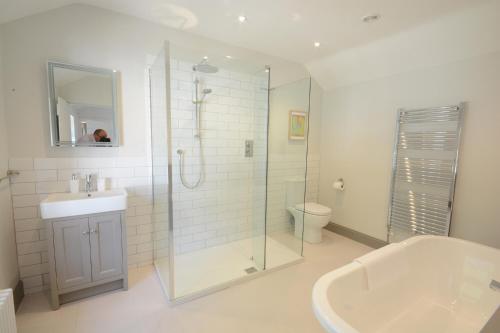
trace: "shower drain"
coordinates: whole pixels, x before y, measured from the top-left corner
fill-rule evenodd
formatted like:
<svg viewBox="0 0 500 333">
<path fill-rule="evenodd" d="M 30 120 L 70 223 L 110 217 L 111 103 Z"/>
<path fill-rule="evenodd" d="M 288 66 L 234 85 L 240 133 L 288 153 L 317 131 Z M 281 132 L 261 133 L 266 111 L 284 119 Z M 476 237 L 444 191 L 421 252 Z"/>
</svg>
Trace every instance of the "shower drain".
<svg viewBox="0 0 500 333">
<path fill-rule="evenodd" d="M 245 268 L 245 272 L 248 274 L 256 273 L 258 271 L 255 267 L 251 267 L 246 269 Z"/>
</svg>

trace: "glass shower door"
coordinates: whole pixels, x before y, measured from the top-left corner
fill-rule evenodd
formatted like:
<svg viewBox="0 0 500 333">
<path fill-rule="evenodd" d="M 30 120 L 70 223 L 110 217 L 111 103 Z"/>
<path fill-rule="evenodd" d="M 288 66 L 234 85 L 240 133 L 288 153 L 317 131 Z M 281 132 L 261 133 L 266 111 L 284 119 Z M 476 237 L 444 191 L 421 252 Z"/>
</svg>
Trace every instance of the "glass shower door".
<svg viewBox="0 0 500 333">
<path fill-rule="evenodd" d="M 304 202 L 318 202 L 313 193 L 307 193 L 307 184 L 316 185 L 312 182 L 317 181 L 317 176 L 313 171 L 312 165 L 308 165 L 308 122 L 311 109 L 310 105 L 311 83 L 310 77 L 272 88 L 270 95 L 269 138 L 269 150 L 267 196 L 267 206 L 266 233 L 267 237 L 266 256 L 266 268 L 270 269 L 301 260 L 303 251 Z"/>
<path fill-rule="evenodd" d="M 245 155 L 250 155 L 252 159 L 252 209 L 252 259 L 257 270 L 261 271 L 266 268 L 266 222 L 267 200 L 268 139 L 269 101 L 270 68 L 266 66 L 266 68 L 256 73 L 251 80 L 254 82 L 254 97 L 252 101 L 253 115 L 252 123 L 253 125 L 253 139 L 250 143 L 246 142 L 246 148 Z"/>
<path fill-rule="evenodd" d="M 149 70 L 151 133 L 153 213 L 152 217 L 154 229 L 154 264 L 159 276 L 163 288 L 169 299 L 173 299 L 174 295 L 173 284 L 174 284 L 173 273 L 173 257 L 170 248 L 172 243 L 171 196 L 171 182 L 169 179 L 169 164 L 171 166 L 169 150 L 170 134 L 168 129 L 170 126 L 168 114 L 168 90 L 167 83 L 169 79 L 168 56 L 168 52 L 169 48 L 166 42 L 163 49 L 155 59 Z"/>
</svg>

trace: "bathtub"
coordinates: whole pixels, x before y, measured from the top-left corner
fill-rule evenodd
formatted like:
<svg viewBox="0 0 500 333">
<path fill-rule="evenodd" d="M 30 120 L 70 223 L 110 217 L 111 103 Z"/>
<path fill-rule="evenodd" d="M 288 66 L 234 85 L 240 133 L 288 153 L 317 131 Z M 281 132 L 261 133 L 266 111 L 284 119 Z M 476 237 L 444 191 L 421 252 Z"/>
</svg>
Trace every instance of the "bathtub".
<svg viewBox="0 0 500 333">
<path fill-rule="evenodd" d="M 458 239 L 434 236 L 417 236 L 403 242 L 388 245 L 355 260 L 346 266 L 326 274 L 317 281 L 313 289 L 313 306 L 316 317 L 327 332 L 344 333 L 387 332 L 410 333 L 429 333 L 436 332 L 443 333 L 480 332 L 486 324 L 490 325 L 500 314 L 500 262 L 500 250 Z"/>
</svg>

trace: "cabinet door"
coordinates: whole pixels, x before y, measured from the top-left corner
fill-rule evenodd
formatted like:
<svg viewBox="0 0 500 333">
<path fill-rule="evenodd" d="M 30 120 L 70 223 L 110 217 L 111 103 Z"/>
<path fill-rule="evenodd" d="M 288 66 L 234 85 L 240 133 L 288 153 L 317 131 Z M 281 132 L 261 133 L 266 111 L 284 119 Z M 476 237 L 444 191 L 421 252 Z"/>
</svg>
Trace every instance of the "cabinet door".
<svg viewBox="0 0 500 333">
<path fill-rule="evenodd" d="M 89 222 L 91 235 L 90 239 L 91 245 L 92 271 L 93 280 L 96 281 L 112 277 L 123 273 L 122 262 L 122 237 L 121 214 L 111 214 L 107 215 L 97 216 L 89 218 Z"/>
<path fill-rule="evenodd" d="M 83 284 L 90 283 L 92 279 L 92 272 L 90 258 L 90 248 L 89 229 L 88 218 L 80 219 L 62 221 L 53 222 L 54 241 L 55 257 L 57 280 L 58 288 L 63 289 Z"/>
</svg>

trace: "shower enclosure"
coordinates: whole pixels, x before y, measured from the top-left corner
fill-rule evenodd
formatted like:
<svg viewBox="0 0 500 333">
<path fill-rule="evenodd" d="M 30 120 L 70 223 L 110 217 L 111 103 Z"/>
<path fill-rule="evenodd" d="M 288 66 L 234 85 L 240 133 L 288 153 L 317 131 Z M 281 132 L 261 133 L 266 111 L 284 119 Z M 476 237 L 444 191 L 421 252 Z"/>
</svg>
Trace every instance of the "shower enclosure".
<svg viewBox="0 0 500 333">
<path fill-rule="evenodd" d="M 154 263 L 164 289 L 170 301 L 183 301 L 225 287 L 239 280 L 255 276 L 267 269 L 297 262 L 302 259 L 302 240 L 292 237 L 292 221 L 283 221 L 282 232 L 294 239 L 294 246 L 278 237 L 272 237 L 266 223 L 274 218 L 268 198 L 273 195 L 268 186 L 272 170 L 269 163 L 270 67 L 231 59 L 224 56 L 166 45 L 149 68 L 151 116 L 151 136 L 153 175 Z M 279 215 L 286 220 L 286 205 L 283 199 Z M 305 153 L 304 149 L 302 176 L 305 180 Z"/>
</svg>

